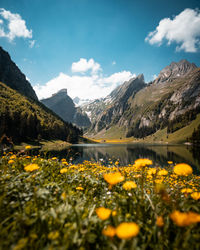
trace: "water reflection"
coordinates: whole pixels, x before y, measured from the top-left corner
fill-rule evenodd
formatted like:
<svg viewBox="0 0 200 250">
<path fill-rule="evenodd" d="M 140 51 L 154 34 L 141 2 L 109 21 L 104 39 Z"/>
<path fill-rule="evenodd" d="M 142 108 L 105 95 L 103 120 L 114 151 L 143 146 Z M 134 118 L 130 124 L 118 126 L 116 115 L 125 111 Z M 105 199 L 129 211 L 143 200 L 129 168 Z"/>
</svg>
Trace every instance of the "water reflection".
<svg viewBox="0 0 200 250">
<path fill-rule="evenodd" d="M 135 144 L 99 144 L 80 144 L 78 145 L 74 145 L 67 149 L 63 151 L 57 152 L 51 152 L 51 156 L 56 156 L 62 158 L 73 159 L 73 163 L 80 163 L 85 160 L 96 161 L 94 162 L 103 161 L 106 165 L 111 159 L 112 161 L 119 160 L 121 166 L 134 163 L 135 160 L 139 158 L 147 158 L 151 159 L 154 163 L 163 167 L 167 165 L 167 161 L 172 161 L 175 163 L 179 163 L 184 162 L 190 164 L 193 168 L 197 174 L 200 170 L 200 163 L 198 162 L 199 158 L 197 154 L 194 154 L 194 149 L 190 146 L 173 146 L 157 145 Z"/>
</svg>

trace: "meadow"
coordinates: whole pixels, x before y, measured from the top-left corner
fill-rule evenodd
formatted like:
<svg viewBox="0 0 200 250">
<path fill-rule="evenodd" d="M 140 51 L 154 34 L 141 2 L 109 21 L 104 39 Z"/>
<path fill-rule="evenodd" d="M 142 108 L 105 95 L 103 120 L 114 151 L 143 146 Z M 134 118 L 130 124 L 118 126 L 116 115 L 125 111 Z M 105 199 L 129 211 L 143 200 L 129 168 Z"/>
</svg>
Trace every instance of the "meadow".
<svg viewBox="0 0 200 250">
<path fill-rule="evenodd" d="M 121 166 L 119 162 L 110 160 L 109 165 L 105 166 L 100 162 L 94 162 L 86 161 L 81 164 L 75 165 L 66 159 L 46 158 L 39 155 L 33 157 L 30 152 L 30 146 L 26 146 L 25 150 L 15 154 L 12 152 L 4 153 L 0 158 L 0 249 L 11 249 L 15 250 L 26 249 L 111 249 L 115 250 L 120 249 L 200 249 L 200 176 L 194 175 L 191 167 L 185 163 L 177 164 L 169 161 L 165 168 L 158 166 L 149 159 L 139 159 L 127 166 Z"/>
</svg>

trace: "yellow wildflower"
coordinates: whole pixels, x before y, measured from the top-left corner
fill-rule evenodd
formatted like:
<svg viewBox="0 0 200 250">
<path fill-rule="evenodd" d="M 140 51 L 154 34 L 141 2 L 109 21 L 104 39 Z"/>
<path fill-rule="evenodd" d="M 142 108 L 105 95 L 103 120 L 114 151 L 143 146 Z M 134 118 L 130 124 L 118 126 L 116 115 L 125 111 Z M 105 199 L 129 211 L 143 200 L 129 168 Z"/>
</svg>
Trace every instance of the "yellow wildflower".
<svg viewBox="0 0 200 250">
<path fill-rule="evenodd" d="M 194 191 L 190 188 L 184 188 L 180 190 L 182 191 L 180 192 L 185 193 L 192 193 Z"/>
<path fill-rule="evenodd" d="M 132 176 L 135 178 L 141 178 L 143 176 L 139 174 Z"/>
<path fill-rule="evenodd" d="M 53 157 L 52 160 L 57 160 L 57 157 Z"/>
<path fill-rule="evenodd" d="M 109 237 L 114 237 L 116 233 L 116 229 L 110 225 L 109 225 L 104 229 L 102 230 L 102 234 Z"/>
<path fill-rule="evenodd" d="M 132 222 L 124 222 L 120 224 L 116 229 L 116 235 L 121 239 L 129 239 L 129 238 L 137 236 L 139 232 L 139 227 L 136 223 Z"/>
<path fill-rule="evenodd" d="M 65 173 L 69 170 L 66 168 L 62 168 L 60 171 L 61 174 Z"/>
<path fill-rule="evenodd" d="M 101 207 L 99 208 L 97 208 L 96 211 L 97 215 L 101 220 L 105 220 L 109 218 L 111 214 L 111 210 L 107 208 Z"/>
<path fill-rule="evenodd" d="M 48 239 L 53 240 L 57 239 L 59 236 L 59 232 L 57 231 L 52 231 L 54 232 L 50 232 L 48 235 Z"/>
<path fill-rule="evenodd" d="M 114 172 L 116 173 L 112 173 L 104 174 L 104 177 L 105 181 L 111 185 L 114 185 L 118 183 L 123 181 L 124 180 L 124 176 L 122 176 L 120 172 Z"/>
<path fill-rule="evenodd" d="M 127 181 L 123 184 L 123 188 L 126 190 L 130 190 L 134 188 L 137 188 L 137 184 L 135 182 L 131 181 Z"/>
<path fill-rule="evenodd" d="M 169 161 L 166 163 L 170 164 L 173 164 L 173 161 Z"/>
<path fill-rule="evenodd" d="M 140 158 L 142 159 L 137 159 L 135 162 L 135 166 L 138 167 L 145 167 L 147 165 L 152 165 L 153 164 L 151 160 L 144 158 L 145 159 Z"/>
<path fill-rule="evenodd" d="M 156 220 L 156 225 L 159 227 L 163 227 L 164 225 L 164 221 L 162 216 L 158 216 Z"/>
<path fill-rule="evenodd" d="M 167 175 L 168 175 L 168 171 L 164 169 L 162 171 L 161 169 L 158 173 L 158 175 L 162 176 Z"/>
<path fill-rule="evenodd" d="M 163 179 L 156 179 L 155 182 L 157 184 L 161 184 L 163 181 Z"/>
<path fill-rule="evenodd" d="M 68 165 L 68 162 L 64 161 L 61 162 L 63 163 L 61 164 Z"/>
<path fill-rule="evenodd" d="M 80 186 L 75 188 L 77 189 L 75 190 L 84 190 L 84 188 Z"/>
<path fill-rule="evenodd" d="M 16 155 L 13 155 L 9 158 L 12 159 L 16 159 Z"/>
<path fill-rule="evenodd" d="M 192 198 L 196 200 L 200 199 L 200 192 L 193 192 L 191 195 Z"/>
<path fill-rule="evenodd" d="M 112 210 L 112 215 L 113 217 L 117 215 L 117 211 L 115 209 L 113 212 Z"/>
<path fill-rule="evenodd" d="M 8 164 L 13 164 L 14 162 L 14 160 L 10 160 L 9 159 Z"/>
<path fill-rule="evenodd" d="M 176 210 L 176 211 L 173 212 L 170 216 L 170 217 L 176 225 L 181 227 L 188 226 L 195 223 L 200 222 L 200 214 L 199 214 L 192 212 L 186 212 L 188 213 L 181 212 Z"/>
<path fill-rule="evenodd" d="M 24 147 L 26 148 L 24 149 L 28 149 L 27 150 L 32 148 L 30 147 L 32 146 L 28 145 Z"/>
<path fill-rule="evenodd" d="M 61 198 L 64 202 L 66 200 L 67 196 L 65 192 L 64 191 L 61 195 Z"/>
<path fill-rule="evenodd" d="M 157 170 L 156 168 L 150 168 L 149 170 L 148 168 L 147 174 L 150 175 L 155 175 Z"/>
<path fill-rule="evenodd" d="M 36 164 L 30 164 L 24 167 L 24 169 L 25 171 L 30 172 L 40 169 L 38 168 L 40 167 Z"/>
<path fill-rule="evenodd" d="M 179 163 L 181 164 L 177 164 L 174 168 L 174 173 L 181 176 L 186 176 L 190 174 L 192 174 L 193 171 L 190 165 L 183 163 Z"/>
</svg>

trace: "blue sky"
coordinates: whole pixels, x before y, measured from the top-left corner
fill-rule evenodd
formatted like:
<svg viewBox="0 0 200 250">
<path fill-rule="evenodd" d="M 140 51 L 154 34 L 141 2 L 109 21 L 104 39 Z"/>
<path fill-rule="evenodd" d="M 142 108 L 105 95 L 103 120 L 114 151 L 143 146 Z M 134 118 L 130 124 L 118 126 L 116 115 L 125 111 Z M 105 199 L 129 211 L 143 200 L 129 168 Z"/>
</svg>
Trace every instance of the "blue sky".
<svg viewBox="0 0 200 250">
<path fill-rule="evenodd" d="M 166 1 L 156 0 L 62 0 L 0 0 L 0 44 L 11 56 L 14 61 L 31 82 L 40 98 L 49 96 L 61 88 L 67 88 L 70 96 L 92 99 L 107 95 L 116 86 L 136 75 L 143 73 L 147 82 L 153 79 L 162 69 L 173 61 L 178 61 L 182 59 L 186 59 L 200 67 L 200 24 L 199 0 L 170 0 Z M 13 26 L 8 25 L 12 22 Z"/>
</svg>

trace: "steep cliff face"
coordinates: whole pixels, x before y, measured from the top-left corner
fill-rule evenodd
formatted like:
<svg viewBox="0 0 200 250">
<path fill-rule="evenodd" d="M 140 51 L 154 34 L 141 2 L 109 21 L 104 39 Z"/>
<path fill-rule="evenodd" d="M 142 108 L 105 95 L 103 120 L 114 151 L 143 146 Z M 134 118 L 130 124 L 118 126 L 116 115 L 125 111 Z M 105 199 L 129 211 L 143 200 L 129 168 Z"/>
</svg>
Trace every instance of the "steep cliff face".
<svg viewBox="0 0 200 250">
<path fill-rule="evenodd" d="M 39 100 L 38 99 L 30 83 L 27 81 L 25 76 L 11 59 L 8 53 L 1 48 L 3 47 L 0 47 L 0 81 L 4 83 L 11 88 L 18 91 L 19 92 L 25 96 L 35 100 Z"/>
<path fill-rule="evenodd" d="M 94 125 L 93 126 L 94 132 L 98 132 L 103 129 L 108 129 L 114 125 L 119 124 L 119 126 L 127 126 L 127 121 L 124 115 L 124 113 L 128 110 L 130 106 L 129 99 L 134 97 L 137 92 L 146 86 L 143 75 L 139 75 L 139 76 L 128 81 L 123 84 L 115 89 L 104 101 L 105 105 L 105 109 L 97 118 Z"/>
<path fill-rule="evenodd" d="M 160 78 L 158 77 L 153 84 L 142 90 L 138 92 L 131 104 L 131 107 L 128 114 L 134 114 L 129 121 L 129 127 L 127 135 L 129 136 L 142 137 L 146 136 L 166 127 L 169 134 L 189 124 L 196 116 L 200 111 L 200 68 L 195 67 L 192 71 L 193 65 L 192 63 L 190 67 L 192 68 L 188 67 L 183 76 L 181 74 L 181 70 L 176 74 L 180 75 L 175 78 L 168 77 L 167 80 L 162 82 L 162 84 L 158 84 Z"/>
<path fill-rule="evenodd" d="M 81 109 L 76 107 L 72 99 L 68 96 L 67 91 L 66 89 L 62 89 L 51 97 L 46 99 L 41 100 L 42 103 L 50 109 L 52 110 L 64 120 L 68 122 L 74 123 L 80 127 L 86 127 L 90 126 L 90 121 L 88 117 L 87 118 L 87 114 L 84 113 L 83 114 Z"/>
</svg>

